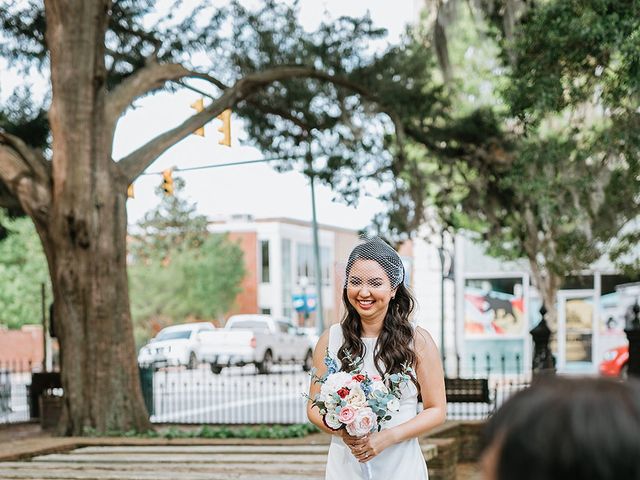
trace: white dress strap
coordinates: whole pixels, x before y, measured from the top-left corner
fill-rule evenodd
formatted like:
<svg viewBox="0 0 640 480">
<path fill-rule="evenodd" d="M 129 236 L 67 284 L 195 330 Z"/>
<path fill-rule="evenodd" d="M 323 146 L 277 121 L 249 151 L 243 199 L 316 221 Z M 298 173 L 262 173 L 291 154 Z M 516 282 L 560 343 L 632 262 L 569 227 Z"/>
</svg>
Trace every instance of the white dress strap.
<svg viewBox="0 0 640 480">
<path fill-rule="evenodd" d="M 340 323 L 332 325 L 330 328 L 328 347 L 330 356 L 337 361 L 338 359 L 337 355 L 339 350 L 343 343 L 343 336 L 342 327 Z"/>
</svg>

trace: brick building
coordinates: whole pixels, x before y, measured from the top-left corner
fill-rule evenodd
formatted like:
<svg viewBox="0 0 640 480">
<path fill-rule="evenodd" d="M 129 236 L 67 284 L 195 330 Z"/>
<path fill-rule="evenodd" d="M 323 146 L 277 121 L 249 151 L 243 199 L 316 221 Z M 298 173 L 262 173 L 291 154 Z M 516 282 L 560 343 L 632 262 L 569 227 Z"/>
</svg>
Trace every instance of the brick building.
<svg viewBox="0 0 640 480">
<path fill-rule="evenodd" d="M 10 330 L 5 327 L 0 327 L 0 365 L 10 365 L 16 368 L 28 367 L 29 365 L 41 367 L 43 360 L 43 333 L 41 325 L 25 325 L 19 330 Z"/>
</svg>

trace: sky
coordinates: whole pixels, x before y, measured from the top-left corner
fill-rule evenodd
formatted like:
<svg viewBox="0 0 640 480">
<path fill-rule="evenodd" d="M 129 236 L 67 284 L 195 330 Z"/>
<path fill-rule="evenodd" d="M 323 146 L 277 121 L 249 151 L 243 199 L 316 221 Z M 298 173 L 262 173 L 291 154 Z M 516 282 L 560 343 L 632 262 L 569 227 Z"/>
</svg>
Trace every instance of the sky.
<svg viewBox="0 0 640 480">
<path fill-rule="evenodd" d="M 265 163 L 223 167 L 175 173 L 186 181 L 186 197 L 196 204 L 199 212 L 213 218 L 221 218 L 235 214 L 249 214 L 257 218 L 272 217 L 284 217 L 310 221 L 312 216 L 310 186 L 307 178 L 295 171 L 280 173 Z M 170 167 L 185 168 L 207 165 L 216 165 L 264 158 L 260 151 L 239 141 L 245 136 L 239 120 L 232 117 L 232 148 L 218 145 L 218 120 L 205 125 L 205 138 L 191 135 L 158 158 L 134 184 L 134 198 L 127 201 L 128 221 L 131 226 L 160 201 L 154 190 L 161 182 L 161 176 L 150 174 Z M 193 91 L 183 90 L 173 93 L 162 92 L 139 100 L 119 121 L 115 134 L 113 157 L 117 160 L 160 133 L 180 123 L 195 111 L 189 107 L 200 96 Z M 405 29 L 406 23 L 417 20 L 420 0 L 300 0 L 300 21 L 305 28 L 313 29 L 326 14 L 333 18 L 343 15 L 361 16 L 369 12 L 375 24 L 388 29 L 390 42 L 396 41 Z M 385 206 L 376 198 L 381 191 L 373 184 L 361 196 L 357 207 L 349 207 L 336 199 L 336 194 L 325 185 L 316 185 L 316 210 L 319 223 L 347 228 L 359 229 L 368 225 L 375 214 L 385 210 Z M 5 74 L 0 80 L 0 94 L 8 95 L 20 77 L 12 79 Z M 248 0 L 248 5 L 255 4 L 256 0 Z"/>
</svg>

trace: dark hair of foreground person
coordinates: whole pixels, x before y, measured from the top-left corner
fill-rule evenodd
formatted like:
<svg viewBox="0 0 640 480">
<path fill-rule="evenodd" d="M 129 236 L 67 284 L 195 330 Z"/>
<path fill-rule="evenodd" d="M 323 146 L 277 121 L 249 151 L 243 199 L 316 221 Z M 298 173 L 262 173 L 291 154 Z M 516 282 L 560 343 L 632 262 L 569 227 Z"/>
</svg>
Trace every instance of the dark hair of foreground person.
<svg viewBox="0 0 640 480">
<path fill-rule="evenodd" d="M 516 394 L 503 404 L 487 423 L 482 440 L 482 464 L 485 480 L 640 480 L 640 384 L 639 380 L 620 381 L 615 379 L 547 377 L 536 381 L 533 386 Z"/>
</svg>

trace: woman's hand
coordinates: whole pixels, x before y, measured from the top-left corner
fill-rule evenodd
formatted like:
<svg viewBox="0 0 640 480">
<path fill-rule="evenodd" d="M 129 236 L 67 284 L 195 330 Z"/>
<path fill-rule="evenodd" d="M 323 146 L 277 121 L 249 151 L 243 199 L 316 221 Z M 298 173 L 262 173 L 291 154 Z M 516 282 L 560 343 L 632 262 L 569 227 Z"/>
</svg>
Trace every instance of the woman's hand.
<svg viewBox="0 0 640 480">
<path fill-rule="evenodd" d="M 344 443 L 353 451 L 353 448 L 357 445 L 358 445 L 362 438 L 351 436 L 344 427 L 336 432 L 337 435 L 340 436 Z"/>
<path fill-rule="evenodd" d="M 362 437 L 349 437 L 354 440 L 347 444 L 351 450 L 352 454 L 362 463 L 366 463 L 381 453 L 393 443 L 388 430 L 383 430 L 379 432 L 374 432 Z"/>
<path fill-rule="evenodd" d="M 351 436 L 345 429 L 340 429 L 339 434 L 343 441 L 351 451 L 354 456 L 355 456 L 360 462 L 361 458 L 365 458 L 365 446 L 368 440 L 368 436 L 360 437 Z"/>
</svg>

